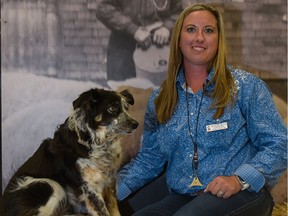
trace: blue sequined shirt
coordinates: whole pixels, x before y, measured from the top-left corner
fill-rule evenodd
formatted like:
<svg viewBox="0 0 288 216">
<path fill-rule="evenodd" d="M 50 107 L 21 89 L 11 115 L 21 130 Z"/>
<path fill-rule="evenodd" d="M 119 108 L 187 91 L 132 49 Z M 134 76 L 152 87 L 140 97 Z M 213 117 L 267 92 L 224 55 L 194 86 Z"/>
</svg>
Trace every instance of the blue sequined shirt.
<svg viewBox="0 0 288 216">
<path fill-rule="evenodd" d="M 159 124 L 155 118 L 154 100 L 159 93 L 159 89 L 155 89 L 149 100 L 145 117 L 145 123 L 143 135 L 142 146 L 137 156 L 118 173 L 118 199 L 121 200 L 155 178 L 166 168 L 166 175 L 168 190 L 183 194 L 193 193 L 204 189 L 215 177 L 223 175 L 228 176 L 237 174 L 250 185 L 250 190 L 259 191 L 265 184 L 271 187 L 275 185 L 278 178 L 287 167 L 287 130 L 274 104 L 271 93 L 264 82 L 255 76 L 243 70 L 230 68 L 237 87 L 237 102 L 233 108 L 226 108 L 223 116 L 218 119 L 213 119 L 214 110 L 208 108 L 213 100 L 205 94 L 200 104 L 203 89 L 194 94 L 190 91 L 188 95 L 190 125 L 193 139 L 195 139 L 196 120 L 199 111 L 198 130 L 196 139 L 199 157 L 198 176 L 203 186 L 190 187 L 194 177 L 192 160 L 194 149 L 188 129 L 187 107 L 185 81 L 183 69 L 179 71 L 177 79 L 178 103 L 173 115 L 165 124 Z M 210 84 L 205 90 L 210 91 L 215 87 Z M 213 76 L 213 70 L 209 73 L 208 80 Z"/>
</svg>

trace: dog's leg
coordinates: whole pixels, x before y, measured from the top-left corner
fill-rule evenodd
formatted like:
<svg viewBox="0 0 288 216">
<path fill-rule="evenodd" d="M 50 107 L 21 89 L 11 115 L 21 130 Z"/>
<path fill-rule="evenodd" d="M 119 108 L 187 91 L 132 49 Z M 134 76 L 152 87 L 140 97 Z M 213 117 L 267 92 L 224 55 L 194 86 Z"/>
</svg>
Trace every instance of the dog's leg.
<svg viewBox="0 0 288 216">
<path fill-rule="evenodd" d="M 110 215 L 105 205 L 105 203 L 103 199 L 99 194 L 93 193 L 94 194 L 90 194 L 85 201 L 86 207 L 88 211 L 89 215 L 96 216 L 110 216 Z"/>
<path fill-rule="evenodd" d="M 45 216 L 49 215 L 52 216 L 61 215 L 66 212 L 67 208 L 67 199 L 66 194 L 62 186 L 58 183 L 50 179 L 44 178 L 35 178 L 27 176 L 25 177 L 16 179 L 13 188 L 11 188 L 9 192 L 11 197 L 13 196 L 16 201 L 15 205 L 11 204 L 9 205 L 18 211 L 17 214 L 15 211 L 13 215 L 32 215 Z"/>
<path fill-rule="evenodd" d="M 118 207 L 118 205 L 116 197 L 116 188 L 115 183 L 113 186 L 109 187 L 108 187 L 103 196 L 105 197 L 105 202 L 108 210 L 111 216 L 121 216 Z"/>
<path fill-rule="evenodd" d="M 109 212 L 106 207 L 104 200 L 101 193 L 97 193 L 97 191 L 90 191 L 87 185 L 83 187 L 82 187 L 84 194 L 79 198 L 82 200 L 83 200 L 86 206 L 87 212 L 88 210 L 89 215 L 94 216 L 110 216 Z"/>
<path fill-rule="evenodd" d="M 111 216 L 121 216 L 118 208 L 117 199 L 113 196 L 110 195 L 107 201 L 107 207 L 109 212 Z"/>
<path fill-rule="evenodd" d="M 56 215 L 60 215 L 66 212 L 68 206 L 67 205 L 67 197 L 65 192 L 61 185 L 56 182 L 49 179 L 39 179 L 39 182 L 46 183 L 52 188 L 53 188 L 53 193 L 50 197 L 46 204 L 42 206 L 38 209 L 38 216 Z"/>
<path fill-rule="evenodd" d="M 65 216 L 87 216 L 87 214 L 64 214 L 66 215 L 62 215 Z"/>
</svg>

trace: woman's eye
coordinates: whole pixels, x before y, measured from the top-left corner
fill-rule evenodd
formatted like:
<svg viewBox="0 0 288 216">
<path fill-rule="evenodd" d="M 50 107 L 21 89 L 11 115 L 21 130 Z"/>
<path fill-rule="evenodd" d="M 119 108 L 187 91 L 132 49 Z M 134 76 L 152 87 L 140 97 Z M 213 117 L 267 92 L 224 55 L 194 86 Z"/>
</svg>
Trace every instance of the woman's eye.
<svg viewBox="0 0 288 216">
<path fill-rule="evenodd" d="M 189 32 L 196 32 L 196 28 L 194 27 L 188 27 L 187 30 Z"/>
<path fill-rule="evenodd" d="M 215 31 L 211 28 L 205 28 L 204 31 L 206 33 L 213 33 Z"/>
</svg>

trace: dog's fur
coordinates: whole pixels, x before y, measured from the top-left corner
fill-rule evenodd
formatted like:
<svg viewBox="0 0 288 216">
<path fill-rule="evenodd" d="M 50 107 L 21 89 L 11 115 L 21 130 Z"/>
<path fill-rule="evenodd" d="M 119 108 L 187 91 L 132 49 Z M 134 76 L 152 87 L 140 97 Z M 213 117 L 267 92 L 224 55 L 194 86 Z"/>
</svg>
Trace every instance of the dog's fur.
<svg viewBox="0 0 288 216">
<path fill-rule="evenodd" d="M 138 122 L 127 113 L 128 106 L 134 104 L 134 100 L 131 94 L 126 90 L 119 93 L 102 89 L 92 89 L 81 94 L 73 103 L 73 111 L 63 124 L 59 125 L 54 135 L 54 139 L 45 139 L 33 156 L 26 161 L 17 171 L 11 179 L 6 188 L 2 197 L 0 205 L 0 214 L 3 216 L 26 216 L 37 215 L 42 216 L 55 215 L 76 214 L 85 208 L 89 215 L 105 216 L 107 215 L 116 216 L 120 215 L 117 204 L 116 195 L 116 173 L 121 163 L 121 148 L 118 137 L 122 134 L 128 134 L 138 127 Z"/>
</svg>

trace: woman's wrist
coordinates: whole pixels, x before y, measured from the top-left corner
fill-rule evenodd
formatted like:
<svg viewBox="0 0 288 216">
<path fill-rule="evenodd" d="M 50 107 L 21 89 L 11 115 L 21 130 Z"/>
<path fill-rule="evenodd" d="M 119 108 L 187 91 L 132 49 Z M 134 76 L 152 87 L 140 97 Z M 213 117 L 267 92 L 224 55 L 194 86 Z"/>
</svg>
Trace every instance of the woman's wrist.
<svg viewBox="0 0 288 216">
<path fill-rule="evenodd" d="M 250 186 L 248 183 L 243 180 L 240 176 L 236 175 L 234 175 L 236 178 L 240 186 L 241 190 L 245 190 L 249 188 Z"/>
</svg>

